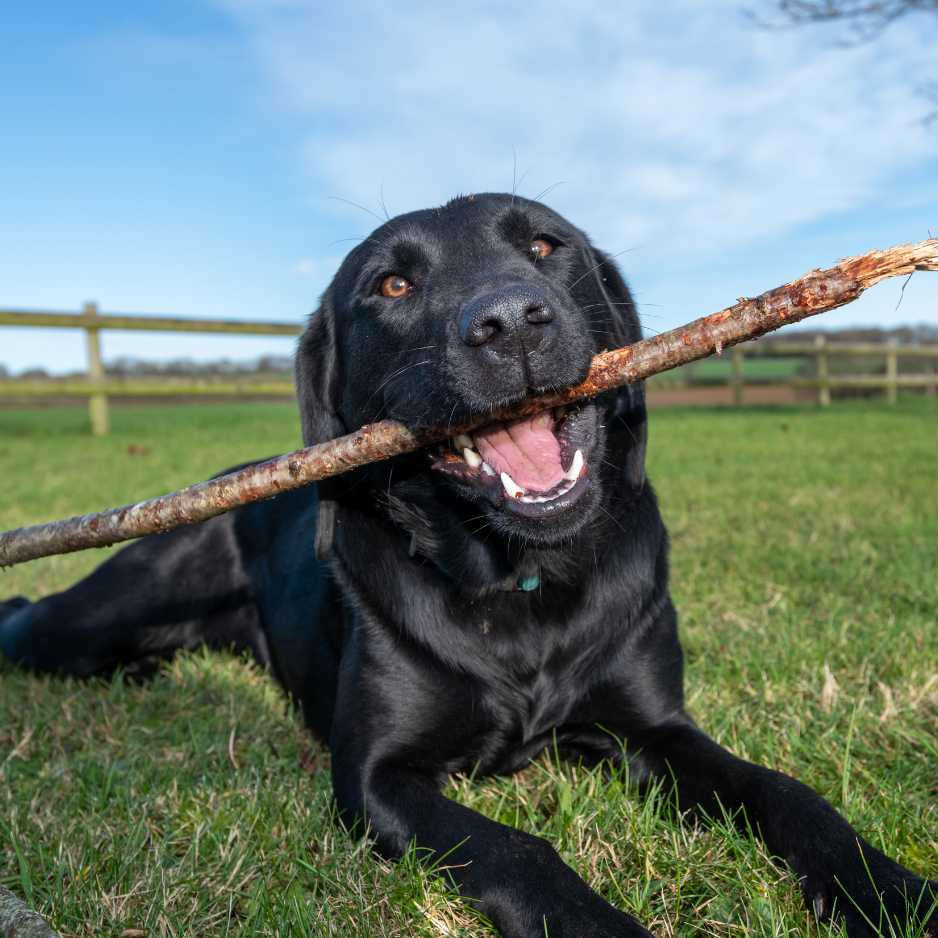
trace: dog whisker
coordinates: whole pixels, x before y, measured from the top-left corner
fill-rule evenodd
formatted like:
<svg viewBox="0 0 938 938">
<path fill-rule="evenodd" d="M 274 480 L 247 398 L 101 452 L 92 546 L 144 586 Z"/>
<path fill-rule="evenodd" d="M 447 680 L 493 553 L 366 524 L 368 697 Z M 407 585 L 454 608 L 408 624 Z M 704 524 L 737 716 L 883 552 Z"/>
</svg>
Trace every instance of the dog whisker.
<svg viewBox="0 0 938 938">
<path fill-rule="evenodd" d="M 330 200 L 341 202 L 353 207 L 357 208 L 373 217 L 383 224 L 384 224 L 389 220 L 382 217 L 374 211 L 359 203 L 343 197 L 334 195 L 326 197 Z"/>
<path fill-rule="evenodd" d="M 554 183 L 542 190 L 535 196 L 534 196 L 532 201 L 538 202 L 545 196 L 558 187 L 567 183 L 562 180 Z"/>
<path fill-rule="evenodd" d="M 599 262 L 590 268 L 574 281 L 568 285 L 567 289 L 571 290 L 590 274 L 593 273 L 601 267 L 626 253 L 631 252 L 635 248 L 627 248 Z"/>
<path fill-rule="evenodd" d="M 431 363 L 430 359 L 406 365 L 386 377 L 377 388 L 375 388 L 363 406 L 366 406 L 376 394 L 380 392 L 389 382 L 398 378 L 409 370 Z"/>
</svg>

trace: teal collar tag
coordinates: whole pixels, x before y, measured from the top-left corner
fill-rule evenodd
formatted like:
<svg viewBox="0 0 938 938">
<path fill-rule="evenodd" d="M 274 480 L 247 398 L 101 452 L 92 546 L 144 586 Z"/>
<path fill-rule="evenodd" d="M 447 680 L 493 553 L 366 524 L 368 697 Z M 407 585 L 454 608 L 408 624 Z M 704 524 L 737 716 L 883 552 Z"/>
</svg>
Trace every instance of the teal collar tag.
<svg viewBox="0 0 938 938">
<path fill-rule="evenodd" d="M 517 589 L 520 591 L 532 591 L 537 589 L 540 584 L 540 579 L 538 575 L 519 577 L 517 581 Z"/>
</svg>

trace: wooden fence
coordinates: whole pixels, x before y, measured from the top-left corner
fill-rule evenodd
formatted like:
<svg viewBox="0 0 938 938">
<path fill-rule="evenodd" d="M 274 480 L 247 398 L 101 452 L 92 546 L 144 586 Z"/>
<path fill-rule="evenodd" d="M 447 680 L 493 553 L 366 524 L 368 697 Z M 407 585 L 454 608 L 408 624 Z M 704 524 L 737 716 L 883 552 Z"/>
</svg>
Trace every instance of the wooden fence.
<svg viewBox="0 0 938 938">
<path fill-rule="evenodd" d="M 757 341 L 734 347 L 730 352 L 732 364 L 730 382 L 733 392 L 733 400 L 736 405 L 744 404 L 745 373 L 744 358 L 814 358 L 813 377 L 791 377 L 786 383 L 791 387 L 814 389 L 819 406 L 830 406 L 832 390 L 883 390 L 890 405 L 896 403 L 900 389 L 924 389 L 931 397 L 938 394 L 938 345 L 900 345 L 893 340 L 886 343 L 832 342 L 819 335 L 812 343 L 773 340 L 762 345 Z M 885 366 L 883 374 L 832 374 L 830 364 L 832 358 L 884 359 Z M 910 359 L 927 363 L 928 371 L 902 374 L 899 362 Z"/>
<path fill-rule="evenodd" d="M 81 313 L 0 310 L 0 326 L 81 329 L 86 333 L 87 378 L 35 380 L 0 380 L 0 399 L 50 397 L 87 397 L 93 433 L 103 436 L 109 429 L 108 398 L 184 396 L 255 397 L 293 395 L 293 382 L 247 376 L 235 380 L 200 379 L 195 377 L 146 379 L 107 378 L 100 352 L 100 332 L 105 329 L 162 332 L 297 336 L 303 327 L 297 323 L 100 314 L 95 303 L 86 303 Z M 896 344 L 830 342 L 820 336 L 812 343 L 789 341 L 752 342 L 731 348 L 728 377 L 719 379 L 731 386 L 733 403 L 744 404 L 746 386 L 755 382 L 746 377 L 745 360 L 772 358 L 814 359 L 813 375 L 809 377 L 793 376 L 781 382 L 790 387 L 812 389 L 820 406 L 829 407 L 833 390 L 883 390 L 889 403 L 895 403 L 900 389 L 921 389 L 938 396 L 938 345 L 901 346 Z M 843 374 L 831 372 L 831 359 L 840 358 L 884 359 L 885 367 L 882 374 Z M 928 362 L 929 371 L 911 374 L 901 372 L 900 362 L 911 359 Z M 692 387 L 697 383 L 689 376 L 683 386 Z M 691 365 L 684 372 L 692 376 Z"/>
<path fill-rule="evenodd" d="M 87 379 L 0 380 L 0 398 L 61 397 L 88 396 L 92 430 L 95 435 L 105 435 L 109 428 L 108 397 L 112 396 L 291 396 L 295 390 L 292 381 L 244 380 L 204 380 L 196 378 L 124 379 L 106 377 L 100 350 L 100 332 L 105 329 L 156 332 L 209 333 L 216 334 L 297 336 L 304 327 L 299 323 L 220 320 L 128 315 L 101 315 L 95 303 L 86 303 L 81 314 L 52 311 L 35 312 L 0 310 L 0 326 L 83 329 L 86 335 Z"/>
</svg>

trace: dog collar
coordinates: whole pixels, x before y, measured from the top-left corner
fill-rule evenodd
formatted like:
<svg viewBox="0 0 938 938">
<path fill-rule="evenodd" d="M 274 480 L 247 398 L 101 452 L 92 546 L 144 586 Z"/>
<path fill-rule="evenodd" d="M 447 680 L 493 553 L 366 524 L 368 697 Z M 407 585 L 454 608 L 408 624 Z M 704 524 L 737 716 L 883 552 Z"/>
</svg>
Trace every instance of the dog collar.
<svg viewBox="0 0 938 938">
<path fill-rule="evenodd" d="M 497 588 L 501 591 L 512 592 L 531 592 L 538 589 L 541 584 L 541 580 L 537 563 L 523 559 L 518 570 L 500 582 Z M 404 527 L 410 534 L 408 553 L 410 557 L 414 557 L 418 552 L 418 538 L 416 530 Z M 331 534 L 332 517 L 326 509 L 324 523 L 320 526 Z M 334 508 L 334 503 L 323 501 L 322 509 Z M 319 536 L 317 536 L 317 557 L 320 557 Z"/>
<path fill-rule="evenodd" d="M 540 569 L 537 561 L 530 557 L 522 557 L 514 572 L 505 578 L 499 587 L 500 590 L 510 592 L 531 592 L 537 590 L 541 585 Z"/>
</svg>

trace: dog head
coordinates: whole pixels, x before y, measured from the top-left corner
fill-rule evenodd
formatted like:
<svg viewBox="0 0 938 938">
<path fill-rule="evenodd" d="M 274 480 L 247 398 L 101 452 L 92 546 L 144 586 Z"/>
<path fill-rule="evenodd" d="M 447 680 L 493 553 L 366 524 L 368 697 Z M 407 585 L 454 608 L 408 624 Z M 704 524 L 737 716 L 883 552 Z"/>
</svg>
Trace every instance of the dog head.
<svg viewBox="0 0 938 938">
<path fill-rule="evenodd" d="M 585 378 L 593 355 L 602 349 L 629 345 L 642 337 L 631 295 L 614 263 L 569 222 L 542 204 L 508 195 L 490 194 L 457 198 L 441 208 L 410 213 L 388 221 L 351 252 L 341 266 L 299 343 L 296 378 L 306 445 L 325 441 L 382 418 L 392 418 L 414 427 L 459 425 L 536 393 L 575 385 Z M 614 488 L 640 489 L 644 483 L 645 413 L 643 387 L 632 385 L 588 402 L 513 422 L 487 425 L 428 454 L 405 458 L 408 477 L 417 476 L 483 515 L 494 530 L 546 545 L 569 539 L 601 510 L 605 491 Z"/>
</svg>

